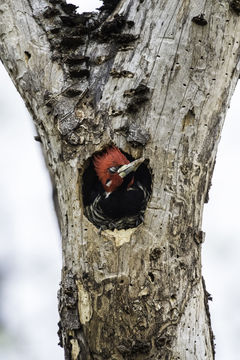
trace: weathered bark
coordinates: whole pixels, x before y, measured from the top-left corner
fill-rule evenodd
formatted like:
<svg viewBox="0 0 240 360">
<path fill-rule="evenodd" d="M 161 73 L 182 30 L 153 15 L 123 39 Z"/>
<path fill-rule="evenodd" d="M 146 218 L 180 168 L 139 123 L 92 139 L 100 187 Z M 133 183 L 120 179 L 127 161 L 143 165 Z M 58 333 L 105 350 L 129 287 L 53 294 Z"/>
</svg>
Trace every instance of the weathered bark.
<svg viewBox="0 0 240 360">
<path fill-rule="evenodd" d="M 203 205 L 207 200 L 218 144 L 226 110 L 239 75 L 239 39 L 240 26 L 238 1 L 215 0 L 201 3 L 192 0 L 140 1 L 127 0 L 108 2 L 113 5 L 97 14 L 72 15 L 72 8 L 59 0 L 2 0 L 0 7 L 0 53 L 1 59 L 33 116 L 57 191 L 59 220 L 61 225 L 63 256 L 62 282 L 59 295 L 60 327 L 60 338 L 67 359 L 214 359 L 214 348 L 206 293 L 201 274 L 201 247 L 204 237 L 201 227 Z M 113 143 L 135 157 L 143 156 L 149 159 L 153 178 L 152 195 L 145 214 L 144 223 L 133 229 L 101 233 L 84 217 L 81 191 L 82 175 L 93 153 Z"/>
</svg>

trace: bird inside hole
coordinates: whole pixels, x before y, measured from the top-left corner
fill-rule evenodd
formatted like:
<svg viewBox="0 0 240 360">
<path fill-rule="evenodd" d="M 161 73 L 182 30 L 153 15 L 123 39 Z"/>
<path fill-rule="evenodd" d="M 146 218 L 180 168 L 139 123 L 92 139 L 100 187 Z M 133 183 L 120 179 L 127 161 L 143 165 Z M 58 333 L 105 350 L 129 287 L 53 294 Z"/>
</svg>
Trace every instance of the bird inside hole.
<svg viewBox="0 0 240 360">
<path fill-rule="evenodd" d="M 83 175 L 83 185 L 82 190 L 83 194 L 84 214 L 95 226 L 101 230 L 111 229 L 112 230 L 117 229 L 118 230 L 132 228 L 138 226 L 143 220 L 144 214 L 151 191 L 151 174 L 143 158 L 134 160 L 131 156 L 123 152 L 115 146 L 111 146 L 104 151 L 93 156 L 89 166 L 85 171 Z"/>
</svg>

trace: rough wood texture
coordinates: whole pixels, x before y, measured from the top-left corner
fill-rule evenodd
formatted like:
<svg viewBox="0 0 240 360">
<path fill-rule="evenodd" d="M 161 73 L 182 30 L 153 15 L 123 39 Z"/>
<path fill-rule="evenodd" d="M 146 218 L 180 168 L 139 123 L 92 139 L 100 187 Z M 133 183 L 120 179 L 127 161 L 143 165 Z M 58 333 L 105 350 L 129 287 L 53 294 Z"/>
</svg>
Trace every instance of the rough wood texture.
<svg viewBox="0 0 240 360">
<path fill-rule="evenodd" d="M 73 360 L 104 359 L 214 359 L 213 339 L 207 303 L 207 296 L 201 274 L 201 244 L 204 238 L 201 228 L 203 206 L 207 198 L 221 130 L 228 105 L 239 75 L 239 42 L 240 24 L 237 7 L 224 0 L 215 0 L 201 3 L 193 0 L 105 1 L 100 14 L 74 15 L 74 7 L 66 4 L 63 0 L 2 0 L 0 6 L 0 57 L 32 115 L 42 142 L 48 165 L 57 188 L 59 217 L 62 235 L 63 259 L 62 283 L 59 294 L 60 328 L 60 341 L 65 350 L 65 358 Z M 112 142 L 135 157 L 143 156 L 149 159 L 153 177 L 153 191 L 145 216 L 144 223 L 135 229 L 100 233 L 83 215 L 81 189 L 81 177 L 91 155 Z"/>
</svg>

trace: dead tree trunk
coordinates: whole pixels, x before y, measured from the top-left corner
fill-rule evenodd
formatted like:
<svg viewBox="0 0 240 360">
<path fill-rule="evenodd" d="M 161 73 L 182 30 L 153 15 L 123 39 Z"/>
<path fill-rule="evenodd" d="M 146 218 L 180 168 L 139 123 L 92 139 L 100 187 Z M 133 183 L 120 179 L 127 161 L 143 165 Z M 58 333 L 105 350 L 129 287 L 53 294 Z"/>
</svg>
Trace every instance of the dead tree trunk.
<svg viewBox="0 0 240 360">
<path fill-rule="evenodd" d="M 100 13 L 75 14 L 73 5 L 67 5 L 64 0 L 0 0 L 0 53 L 1 59 L 32 115 L 41 140 L 47 163 L 57 189 L 59 221 L 61 225 L 63 257 L 62 282 L 59 295 L 60 329 L 60 341 L 65 351 L 65 358 L 73 360 L 102 359 L 214 359 L 214 348 L 206 295 L 201 273 L 201 247 L 204 237 L 201 227 L 203 206 L 207 199 L 221 130 L 228 105 L 239 75 L 239 56 L 240 10 L 239 1 L 215 0 L 201 3 L 191 0 L 142 1 L 128 0 L 104 1 Z M 142 156 L 149 159 L 153 178 L 152 195 L 147 208 L 143 224 L 134 229 L 115 231 L 106 230 L 101 233 L 83 216 L 82 187 L 82 175 L 92 154 L 113 143 L 136 158 Z"/>
</svg>

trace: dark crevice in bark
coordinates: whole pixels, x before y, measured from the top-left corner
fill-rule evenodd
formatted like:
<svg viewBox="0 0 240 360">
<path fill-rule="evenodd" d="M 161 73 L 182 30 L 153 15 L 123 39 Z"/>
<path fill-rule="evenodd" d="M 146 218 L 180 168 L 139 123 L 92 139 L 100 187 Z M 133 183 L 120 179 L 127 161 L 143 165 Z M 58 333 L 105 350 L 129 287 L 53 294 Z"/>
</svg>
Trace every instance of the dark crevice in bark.
<svg viewBox="0 0 240 360">
<path fill-rule="evenodd" d="M 216 355 L 215 346 L 215 337 L 212 328 L 211 321 L 211 317 L 210 313 L 209 306 L 208 302 L 213 300 L 211 294 L 208 293 L 206 289 L 206 286 L 204 278 L 202 276 L 202 281 L 204 292 L 204 301 L 206 312 L 207 317 L 209 325 L 209 329 L 210 335 L 212 352 L 213 356 L 213 359 L 215 359 L 215 353 Z"/>
<path fill-rule="evenodd" d="M 239 16 L 240 16 L 240 1 L 238 0 L 232 0 L 234 1 L 230 1 L 230 6 L 233 11 Z"/>
<path fill-rule="evenodd" d="M 89 346 L 87 343 L 86 338 L 83 334 L 83 330 L 80 321 L 79 317 L 78 302 L 78 290 L 76 282 L 76 275 L 73 275 L 72 271 L 65 268 L 64 267 L 63 272 L 62 281 L 60 285 L 60 289 L 58 293 L 59 308 L 60 320 L 58 324 L 59 326 L 58 334 L 59 338 L 59 346 L 64 347 L 65 357 L 66 360 L 73 359 L 73 356 L 79 352 L 77 359 L 81 360 L 88 359 L 90 360 L 93 359 L 89 351 Z"/>
</svg>

